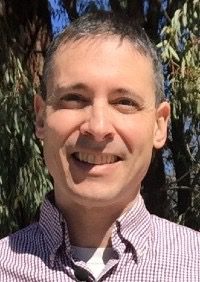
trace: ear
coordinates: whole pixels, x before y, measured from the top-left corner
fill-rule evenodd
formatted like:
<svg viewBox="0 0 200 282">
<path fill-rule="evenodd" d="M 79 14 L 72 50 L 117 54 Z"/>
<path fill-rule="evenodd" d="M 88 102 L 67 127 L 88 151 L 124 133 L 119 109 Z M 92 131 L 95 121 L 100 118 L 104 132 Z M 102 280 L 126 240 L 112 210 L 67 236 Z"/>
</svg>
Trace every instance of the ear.
<svg viewBox="0 0 200 282">
<path fill-rule="evenodd" d="M 154 148 L 159 149 L 163 147 L 167 138 L 167 131 L 168 123 L 170 116 L 170 106 L 168 102 L 162 102 L 158 107 L 156 113 L 156 122 L 154 134 L 154 143 L 153 141 Z"/>
<path fill-rule="evenodd" d="M 44 137 L 44 128 L 45 112 L 46 104 L 42 97 L 38 95 L 35 95 L 34 98 L 34 109 L 36 117 L 35 126 L 35 131 L 36 135 L 39 139 L 43 139 Z"/>
</svg>

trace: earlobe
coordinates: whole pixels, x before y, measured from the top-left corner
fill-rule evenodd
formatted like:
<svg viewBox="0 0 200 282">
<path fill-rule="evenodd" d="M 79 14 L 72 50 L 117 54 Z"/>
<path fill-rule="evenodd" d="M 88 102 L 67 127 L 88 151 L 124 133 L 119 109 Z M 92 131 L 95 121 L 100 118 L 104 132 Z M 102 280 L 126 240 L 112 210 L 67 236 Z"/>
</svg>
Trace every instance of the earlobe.
<svg viewBox="0 0 200 282">
<path fill-rule="evenodd" d="M 160 104 L 157 110 L 156 119 L 156 123 L 154 135 L 154 148 L 159 149 L 163 147 L 166 141 L 167 137 L 167 131 L 168 123 L 170 116 L 170 106 L 168 102 L 164 102 Z"/>
<path fill-rule="evenodd" d="M 45 102 L 40 95 L 35 95 L 34 100 L 34 109 L 36 118 L 35 123 L 35 131 L 37 138 L 41 139 L 41 141 L 44 137 L 44 126 L 45 108 Z"/>
</svg>

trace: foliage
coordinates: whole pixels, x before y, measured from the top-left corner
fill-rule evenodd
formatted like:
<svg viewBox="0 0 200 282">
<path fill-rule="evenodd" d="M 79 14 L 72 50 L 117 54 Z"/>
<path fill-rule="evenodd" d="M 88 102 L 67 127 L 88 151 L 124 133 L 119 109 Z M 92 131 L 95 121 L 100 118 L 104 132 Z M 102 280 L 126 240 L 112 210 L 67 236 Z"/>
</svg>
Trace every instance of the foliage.
<svg viewBox="0 0 200 282">
<path fill-rule="evenodd" d="M 32 83 L 27 70 L 23 68 L 21 61 L 21 57 L 16 55 L 13 49 L 8 44 L 8 33 L 5 33 L 5 30 L 9 31 L 5 21 L 1 18 L 1 24 L 0 28 L 2 47 L 3 52 L 0 53 L 1 64 L 0 99 L 1 108 L 0 115 L 0 124 L 1 122 L 0 136 L 0 218 L 1 226 L 0 237 L 7 235 L 7 234 L 25 226 L 31 221 L 39 205 L 44 194 L 51 186 L 51 184 L 44 169 L 43 161 L 41 155 L 41 145 L 36 139 L 34 134 L 33 95 L 35 90 Z"/>
<path fill-rule="evenodd" d="M 171 136 L 168 143 L 175 166 L 176 180 L 168 182 L 169 194 L 173 199 L 174 203 L 173 210 L 169 218 L 197 229 L 200 229 L 200 165 L 199 161 L 200 149 L 199 126 L 200 108 L 200 67 L 199 63 L 200 49 L 199 47 L 200 43 L 199 39 L 200 29 L 199 23 L 200 11 L 200 3 L 196 0 L 191 1 L 185 1 L 184 5 L 175 12 L 170 24 L 164 27 L 161 33 L 162 40 L 158 45 L 161 50 L 162 58 L 168 69 L 168 75 L 167 79 L 170 83 L 170 93 L 169 98 L 171 102 L 172 109 L 171 118 Z M 182 202 L 185 198 L 188 207 L 184 210 L 178 208 L 180 198 Z"/>
<path fill-rule="evenodd" d="M 200 53 L 199 46 L 199 35 L 200 29 L 199 25 L 200 3 L 196 1 L 186 1 L 182 9 L 178 9 L 175 13 L 170 25 L 164 27 L 161 34 L 162 40 L 158 47 L 162 47 L 162 55 L 163 61 L 169 65 L 171 70 L 170 74 L 170 78 L 172 92 L 170 96 L 173 106 L 173 116 L 178 119 L 179 113 L 184 112 L 184 115 L 192 118 L 196 126 L 197 124 L 200 113 L 200 99 L 199 95 L 200 89 L 200 67 L 198 62 Z"/>
<path fill-rule="evenodd" d="M 200 82 L 199 51 L 200 5 L 198 0 L 143 1 L 99 0 L 94 1 L 56 0 L 62 7 L 60 17 L 67 11 L 66 21 L 72 21 L 86 12 L 101 8 L 110 9 L 119 14 L 124 13 L 138 20 L 144 27 L 154 42 L 158 42 L 167 75 L 167 93 L 172 106 L 172 114 L 169 139 L 163 157 L 161 152 L 156 153 L 155 161 L 145 183 L 143 192 L 147 199 L 148 207 L 150 211 L 182 224 L 188 225 L 196 229 L 200 229 L 200 167 L 199 162 L 200 148 L 199 125 L 200 105 L 199 89 Z M 39 3 L 45 7 L 46 0 L 38 1 L 20 1 L 20 10 L 15 1 L 7 2 L 0 0 L 0 40 L 1 44 L 0 55 L 1 66 L 0 71 L 0 101 L 1 105 L 0 120 L 0 219 L 1 225 L 0 238 L 30 223 L 44 195 L 52 186 L 47 173 L 44 167 L 42 155 L 42 147 L 34 134 L 33 96 L 38 90 L 32 79 L 34 75 L 38 76 L 38 69 L 36 65 L 40 64 L 40 56 L 49 40 L 44 37 L 48 31 L 43 31 L 42 26 L 49 25 L 48 20 L 50 12 L 54 16 L 59 15 L 59 11 L 53 13 L 53 7 L 49 8 L 49 12 L 40 7 L 31 16 L 31 21 L 26 21 L 29 15 L 28 7 L 34 7 Z M 2 12 L 3 2 L 11 5 L 7 11 L 11 11 L 13 4 L 17 12 L 10 26 L 6 22 L 14 17 L 5 17 Z M 13 35 L 12 28 L 17 34 L 26 23 L 25 33 L 26 37 Z M 31 60 L 34 55 L 34 40 L 39 47 L 36 60 Z M 31 54 L 30 67 L 24 63 L 27 56 L 25 49 Z M 27 12 L 23 14 L 24 20 L 17 24 L 22 19 L 20 15 L 21 9 Z M 164 168 L 164 164 L 168 164 L 168 170 Z M 35 31 L 41 36 L 36 38 Z M 164 24 L 162 32 L 159 31 Z"/>
</svg>

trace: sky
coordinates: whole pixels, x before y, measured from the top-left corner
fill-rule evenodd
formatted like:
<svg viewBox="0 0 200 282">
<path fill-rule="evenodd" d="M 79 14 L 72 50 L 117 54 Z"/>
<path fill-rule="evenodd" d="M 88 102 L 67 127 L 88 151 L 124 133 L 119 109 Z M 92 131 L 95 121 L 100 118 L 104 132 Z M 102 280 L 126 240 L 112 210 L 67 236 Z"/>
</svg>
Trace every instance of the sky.
<svg viewBox="0 0 200 282">
<path fill-rule="evenodd" d="M 51 19 L 53 34 L 55 35 L 59 32 L 67 25 L 69 25 L 69 21 L 68 16 L 66 12 L 59 4 L 59 0 L 49 0 L 49 3 L 52 11 L 51 15 Z"/>
<path fill-rule="evenodd" d="M 65 10 L 61 7 L 59 3 L 61 1 L 57 0 L 49 0 L 49 3 L 51 7 L 52 12 L 51 16 L 51 20 L 53 33 L 55 35 L 61 31 L 65 26 L 69 25 L 69 19 L 67 14 Z M 87 11 L 89 2 L 92 5 L 95 1 L 96 7 L 97 5 L 98 9 L 110 10 L 109 0 L 94 0 L 96 1 L 90 0 L 77 0 L 77 11 L 78 11 L 80 15 L 86 11 Z"/>
<path fill-rule="evenodd" d="M 59 3 L 61 1 L 57 0 L 48 0 L 52 11 L 51 19 L 52 25 L 53 34 L 55 35 L 61 31 L 65 26 L 69 25 L 69 19 L 67 14 L 65 10 L 61 7 Z M 77 0 L 77 9 L 80 14 L 80 15 L 88 9 L 88 6 L 89 2 L 90 4 L 95 3 L 95 4 L 99 9 L 110 10 L 110 7 L 109 0 Z M 144 12 L 145 14 L 148 9 L 149 5 L 149 0 L 144 0 Z M 167 0 L 162 0 L 162 8 L 165 9 L 167 8 Z M 164 23 L 161 19 L 160 25 L 160 29 L 161 29 Z"/>
</svg>

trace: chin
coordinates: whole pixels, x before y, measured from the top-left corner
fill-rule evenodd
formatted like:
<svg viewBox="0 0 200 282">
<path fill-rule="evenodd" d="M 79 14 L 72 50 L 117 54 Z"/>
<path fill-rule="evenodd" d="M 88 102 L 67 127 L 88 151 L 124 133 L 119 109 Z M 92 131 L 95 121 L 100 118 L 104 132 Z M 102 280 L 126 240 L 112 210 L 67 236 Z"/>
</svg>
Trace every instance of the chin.
<svg viewBox="0 0 200 282">
<path fill-rule="evenodd" d="M 120 191 L 119 187 L 114 187 L 114 185 L 110 185 L 101 183 L 96 184 L 87 182 L 88 183 L 81 183 L 77 185 L 75 184 L 73 189 L 72 192 L 73 201 L 80 205 L 91 208 L 96 207 L 104 207 L 112 205 L 117 204 L 123 203 L 125 200 L 123 196 L 122 198 L 122 191 Z M 132 197 L 126 197 L 130 199 Z M 112 191 L 111 189 L 112 186 Z"/>
</svg>

